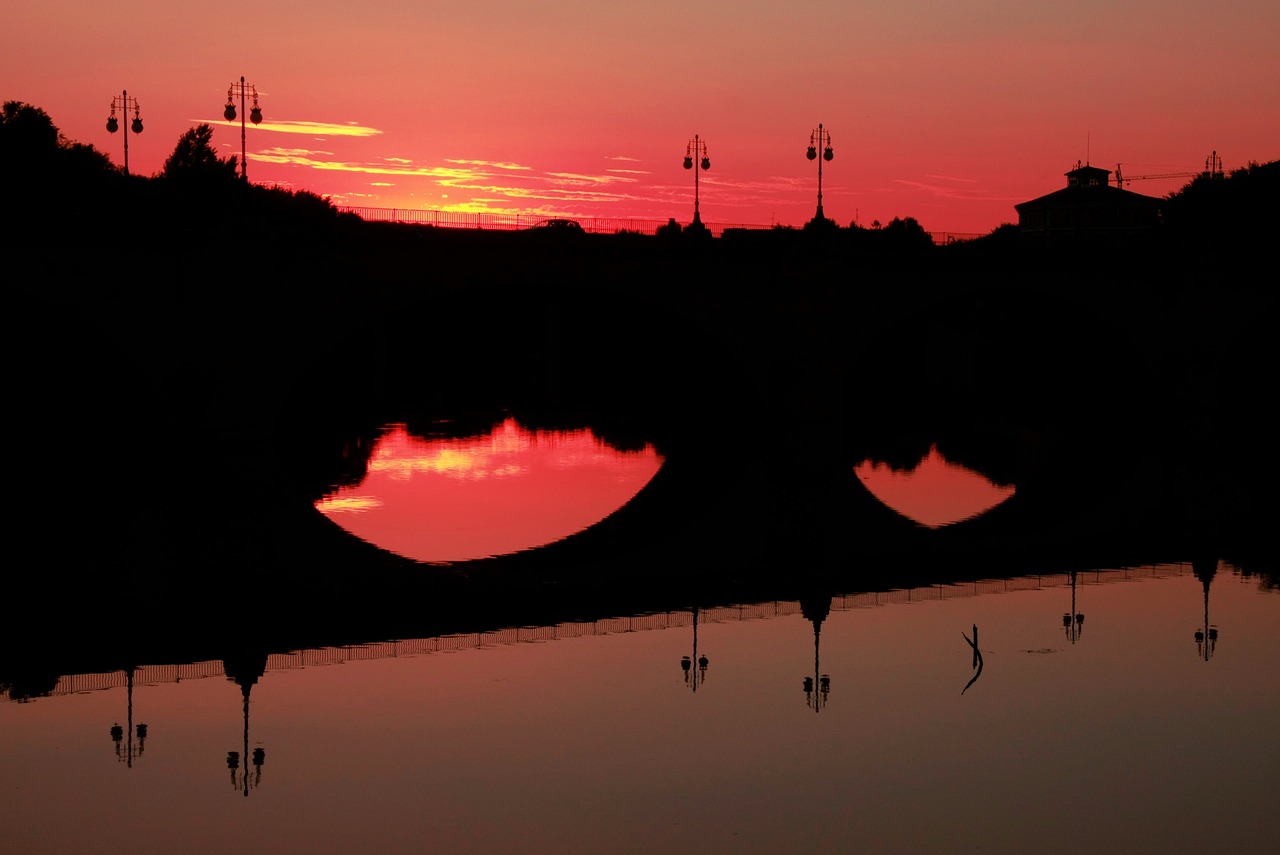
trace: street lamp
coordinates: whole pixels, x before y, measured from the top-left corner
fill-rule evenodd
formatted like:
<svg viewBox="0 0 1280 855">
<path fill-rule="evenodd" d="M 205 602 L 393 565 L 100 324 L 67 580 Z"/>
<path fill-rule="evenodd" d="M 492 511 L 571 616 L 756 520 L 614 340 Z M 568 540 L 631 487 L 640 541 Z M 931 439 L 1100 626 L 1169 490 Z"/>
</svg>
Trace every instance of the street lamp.
<svg viewBox="0 0 1280 855">
<path fill-rule="evenodd" d="M 139 135 L 143 130 L 143 124 L 140 115 L 140 109 L 137 99 L 127 95 L 127 90 L 122 90 L 121 96 L 113 97 L 110 106 L 110 114 L 106 124 L 107 130 L 114 135 L 119 129 L 119 123 L 116 117 L 116 111 L 118 107 L 123 114 L 127 114 L 130 109 L 134 109 L 134 117 L 130 124 L 126 125 L 123 133 L 124 147 L 124 155 L 123 166 L 125 174 L 129 174 L 128 157 L 128 135 L 130 130 Z"/>
<path fill-rule="evenodd" d="M 818 160 L 818 179 L 817 208 L 814 222 L 820 222 L 825 219 L 822 201 L 822 167 L 823 161 L 831 161 L 834 156 L 829 132 L 820 123 L 816 129 L 812 131 L 806 154 L 807 160 Z M 819 157 L 819 149 L 821 149 L 821 157 Z"/>
<path fill-rule="evenodd" d="M 709 661 L 705 654 L 698 656 L 697 643 L 698 607 L 693 608 L 693 645 L 692 656 L 687 655 L 683 656 L 680 663 L 686 685 L 690 687 L 692 691 L 696 692 L 699 685 L 705 681 Z M 696 671 L 694 667 L 695 661 L 697 665 Z"/>
<path fill-rule="evenodd" d="M 705 142 L 697 135 L 688 143 L 683 163 L 683 168 L 693 170 L 695 177 L 695 206 L 693 219 L 690 228 L 697 229 L 702 229 L 703 225 L 700 219 L 699 202 L 699 172 L 709 170 L 710 165 Z"/>
<path fill-rule="evenodd" d="M 253 100 L 251 108 L 248 113 L 248 119 L 256 125 L 261 123 L 263 117 L 258 102 L 258 96 L 255 85 L 245 83 L 245 78 L 241 76 L 239 83 L 232 83 L 229 87 L 223 116 L 228 121 L 233 121 L 237 114 L 233 99 L 234 95 L 239 95 L 241 103 L 240 111 L 242 152 L 241 157 L 241 178 L 247 182 L 246 129 L 245 120 L 246 113 L 245 106 L 246 96 L 251 95 Z"/>
</svg>

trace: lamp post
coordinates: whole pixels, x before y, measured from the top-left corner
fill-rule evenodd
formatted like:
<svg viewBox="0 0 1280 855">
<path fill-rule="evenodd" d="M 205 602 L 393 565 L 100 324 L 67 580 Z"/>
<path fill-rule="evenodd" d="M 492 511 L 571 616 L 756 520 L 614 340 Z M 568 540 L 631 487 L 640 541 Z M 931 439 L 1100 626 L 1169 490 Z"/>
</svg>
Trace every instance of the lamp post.
<svg viewBox="0 0 1280 855">
<path fill-rule="evenodd" d="M 699 610 L 694 606 L 693 613 L 693 645 L 692 656 L 686 655 L 681 658 L 681 666 L 685 682 L 693 692 L 697 691 L 698 686 L 705 681 L 709 661 L 705 654 L 699 656 L 698 651 L 697 631 Z M 697 665 L 696 671 L 694 667 L 695 661 Z"/>
<path fill-rule="evenodd" d="M 238 94 L 240 99 L 241 137 L 242 146 L 241 163 L 241 178 L 247 182 L 246 127 L 245 121 L 246 117 L 245 102 L 247 96 L 252 95 L 252 106 L 248 113 L 248 119 L 256 125 L 261 123 L 263 117 L 258 102 L 258 94 L 254 85 L 245 83 L 245 78 L 241 76 L 239 83 L 233 83 L 228 87 L 227 102 L 224 109 L 224 118 L 228 121 L 233 121 L 236 117 L 237 113 L 233 98 Z"/>
<path fill-rule="evenodd" d="M 703 225 L 700 219 L 699 180 L 699 172 L 709 170 L 710 165 L 705 142 L 696 134 L 695 138 L 688 142 L 682 168 L 694 170 L 695 179 L 695 204 L 693 220 L 690 228 L 702 229 Z"/>
<path fill-rule="evenodd" d="M 807 160 L 818 160 L 818 182 L 817 205 L 815 221 L 820 222 L 825 219 L 822 198 L 822 165 L 824 161 L 831 161 L 834 156 L 829 133 L 820 122 L 817 128 L 812 131 L 806 154 Z M 821 155 L 819 158 L 819 149 L 821 149 Z"/>
<path fill-rule="evenodd" d="M 129 174 L 128 155 L 128 135 L 130 130 L 139 135 L 143 130 L 143 124 L 140 115 L 140 107 L 136 98 L 127 95 L 127 90 L 122 90 L 121 96 L 113 97 L 110 106 L 110 114 L 106 124 L 107 131 L 113 134 L 121 128 L 115 114 L 118 107 L 125 116 L 132 108 L 134 112 L 134 117 L 130 123 L 126 125 L 123 132 L 124 148 L 123 166 L 125 174 Z"/>
</svg>

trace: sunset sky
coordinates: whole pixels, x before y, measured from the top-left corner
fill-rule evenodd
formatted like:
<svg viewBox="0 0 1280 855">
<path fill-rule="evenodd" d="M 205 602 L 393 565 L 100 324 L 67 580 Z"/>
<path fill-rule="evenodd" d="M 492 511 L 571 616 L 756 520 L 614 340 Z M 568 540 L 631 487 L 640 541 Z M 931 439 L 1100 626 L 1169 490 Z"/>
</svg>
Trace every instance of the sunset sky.
<svg viewBox="0 0 1280 855">
<path fill-rule="evenodd" d="M 154 0 L 8 0 L 0 35 L 0 97 L 44 109 L 67 138 L 95 146 L 122 164 L 125 135 L 105 130 L 111 103 L 125 92 L 139 103 L 145 132 L 128 136 L 130 172 L 154 175 L 185 130 L 205 121 L 215 127 L 214 142 L 225 156 L 241 153 L 240 123 L 222 120 L 229 86 L 243 78 L 257 90 L 265 121 L 246 130 L 250 181 L 314 192 L 344 206 L 690 221 L 697 178 L 702 219 L 710 224 L 802 225 L 815 214 L 819 162 L 804 158 L 811 134 L 821 123 L 830 133 L 835 159 L 822 165 L 823 210 L 842 225 L 913 216 L 931 233 L 984 233 L 1016 218 L 1014 204 L 1059 189 L 1077 160 L 1123 173 L 1126 178 L 1200 171 L 1213 151 L 1227 170 L 1280 158 L 1280 5 L 1273 0 L 1048 3 L 1043 0 L 863 0 L 575 2 L 388 0 L 356 5 L 325 0 L 220 5 Z M 1133 179 L 1127 189 L 1162 197 L 1189 179 Z M 682 169 L 686 147 L 696 136 L 705 141 L 710 171 Z"/>
</svg>

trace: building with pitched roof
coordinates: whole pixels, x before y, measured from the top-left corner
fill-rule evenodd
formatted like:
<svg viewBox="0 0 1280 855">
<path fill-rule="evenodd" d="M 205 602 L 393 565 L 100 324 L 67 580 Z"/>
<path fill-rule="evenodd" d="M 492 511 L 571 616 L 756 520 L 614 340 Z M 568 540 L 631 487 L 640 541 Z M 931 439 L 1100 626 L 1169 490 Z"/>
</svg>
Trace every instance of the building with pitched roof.
<svg viewBox="0 0 1280 855">
<path fill-rule="evenodd" d="M 1144 242 L 1154 236 L 1160 224 L 1163 200 L 1110 185 L 1111 171 L 1078 162 L 1076 167 L 1066 173 L 1067 186 L 1044 196 L 1015 205 L 1021 234 L 1024 240 L 1057 247 L 1115 247 Z"/>
</svg>

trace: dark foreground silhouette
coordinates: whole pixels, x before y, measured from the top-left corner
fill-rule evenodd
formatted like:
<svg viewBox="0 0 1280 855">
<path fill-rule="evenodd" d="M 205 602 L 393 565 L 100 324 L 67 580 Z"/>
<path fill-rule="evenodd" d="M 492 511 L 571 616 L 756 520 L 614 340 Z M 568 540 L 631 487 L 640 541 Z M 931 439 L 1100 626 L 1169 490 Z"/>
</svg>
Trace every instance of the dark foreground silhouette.
<svg viewBox="0 0 1280 855">
<path fill-rule="evenodd" d="M 1274 289 L 1254 273 L 1263 255 L 1249 228 L 1215 232 L 1216 244 L 1168 239 L 1139 250 L 1029 251 L 1006 229 L 966 246 L 941 247 L 842 230 L 781 231 L 700 241 L 633 235 L 487 233 L 372 224 L 339 215 L 321 199 L 252 187 L 213 169 L 213 176 L 146 179 L 106 174 L 76 187 L 87 217 L 72 218 L 11 173 L 3 245 L 11 264 L 6 347 L 10 490 L 21 498 L 12 518 L 0 682 L 127 667 L 138 662 L 232 659 L 288 650 L 729 603 L 783 599 L 1025 574 L 1217 557 L 1273 579 L 1277 451 L 1269 428 L 1276 377 Z M 652 441 L 669 461 L 649 489 L 599 527 L 541 550 L 449 567 L 422 567 L 350 538 L 312 508 L 327 488 L 358 476 L 382 424 L 486 426 L 509 413 L 530 427 L 585 426 L 622 448 Z M 1016 499 L 971 523 L 929 532 L 891 513 L 860 488 L 851 466 L 867 458 L 909 469 L 933 446 L 998 483 L 1018 483 Z M 1204 223 L 1184 208 L 1180 222 Z"/>
</svg>

